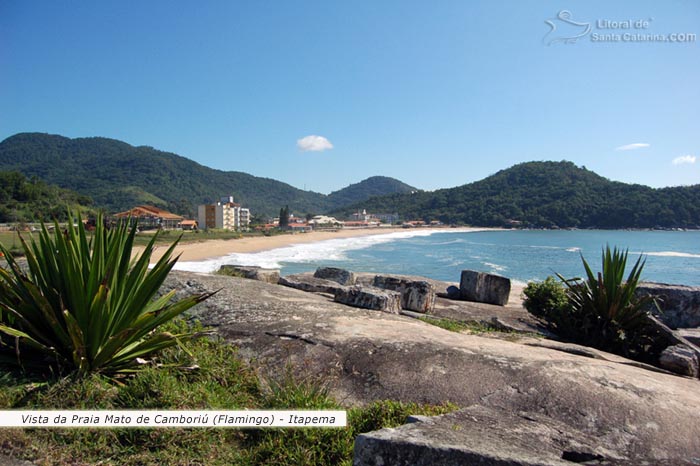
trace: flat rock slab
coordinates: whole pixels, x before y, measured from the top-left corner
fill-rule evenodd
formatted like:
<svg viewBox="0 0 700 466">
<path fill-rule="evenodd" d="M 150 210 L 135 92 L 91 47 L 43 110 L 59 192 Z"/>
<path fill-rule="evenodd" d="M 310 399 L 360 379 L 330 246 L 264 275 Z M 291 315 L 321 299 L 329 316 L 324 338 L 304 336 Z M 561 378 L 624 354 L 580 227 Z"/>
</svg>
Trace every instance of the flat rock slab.
<svg viewBox="0 0 700 466">
<path fill-rule="evenodd" d="M 502 413 L 504 421 L 482 435 L 502 434 L 502 449 L 517 451 L 531 445 L 523 458 L 541 459 L 540 445 L 527 430 L 521 431 L 497 426 L 517 425 L 510 416 L 523 412 L 544 426 L 561 426 L 562 432 L 577 435 L 562 445 L 591 445 L 588 439 L 593 438 L 605 458 L 624 458 L 642 465 L 642 458 L 649 464 L 680 464 L 693 458 L 700 458 L 700 380 L 655 372 L 622 362 L 627 360 L 602 352 L 578 355 L 569 344 L 566 348 L 542 347 L 546 340 L 516 336 L 508 340 L 451 332 L 409 317 L 350 307 L 332 301 L 327 295 L 304 292 L 286 287 L 232 277 L 172 272 L 161 291 L 176 290 L 179 297 L 208 290 L 222 290 L 188 312 L 206 325 L 213 327 L 221 337 L 238 347 L 240 355 L 254 361 L 262 376 L 279 377 L 279 369 L 289 363 L 299 377 L 322 377 L 334 397 L 347 405 L 361 405 L 384 399 L 437 404 L 449 401 L 466 408 L 477 405 Z M 452 431 L 468 430 L 472 424 L 453 423 Z"/>
<path fill-rule="evenodd" d="M 278 284 L 292 288 L 308 292 L 316 292 L 333 294 L 345 287 L 337 282 L 316 277 L 310 273 L 306 272 L 306 273 L 293 274 L 285 276 L 279 278 Z"/>
<path fill-rule="evenodd" d="M 509 279 L 501 276 L 468 270 L 462 270 L 459 289 L 461 299 L 478 302 L 505 306 L 508 302 L 511 289 L 511 283 Z"/>
<path fill-rule="evenodd" d="M 335 302 L 355 307 L 380 311 L 393 314 L 399 314 L 401 310 L 401 294 L 398 292 L 367 287 L 353 286 L 336 290 L 334 298 Z"/>
<path fill-rule="evenodd" d="M 359 435 L 355 441 L 353 466 L 407 465 L 414 466 L 470 465 L 475 464 L 486 466 L 521 465 L 563 466 L 572 464 L 571 460 L 604 460 L 619 462 L 627 459 L 601 445 L 596 438 L 583 431 L 535 412 L 513 412 L 491 407 L 476 405 L 450 414 L 429 418 L 422 418 L 417 422 L 392 429 L 387 429 Z"/>
<path fill-rule="evenodd" d="M 256 266 L 249 266 L 231 265 L 227 264 L 220 267 L 219 272 L 226 275 L 234 276 L 266 282 L 266 283 L 277 284 L 280 277 L 280 273 L 279 269 L 268 269 Z"/>
</svg>

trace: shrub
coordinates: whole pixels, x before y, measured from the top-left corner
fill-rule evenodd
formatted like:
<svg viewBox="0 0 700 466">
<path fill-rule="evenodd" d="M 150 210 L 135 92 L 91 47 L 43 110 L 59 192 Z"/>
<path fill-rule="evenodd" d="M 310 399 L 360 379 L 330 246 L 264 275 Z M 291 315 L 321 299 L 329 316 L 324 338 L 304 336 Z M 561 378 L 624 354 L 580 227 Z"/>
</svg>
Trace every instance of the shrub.
<svg viewBox="0 0 700 466">
<path fill-rule="evenodd" d="M 559 315 L 564 314 L 569 311 L 570 305 L 566 289 L 562 283 L 549 275 L 543 282 L 530 282 L 523 291 L 525 298 L 523 304 L 528 311 L 535 316 L 549 321 Z"/>
<path fill-rule="evenodd" d="M 651 325 L 647 317 L 649 304 L 655 301 L 652 297 L 635 297 L 635 291 L 638 285 L 645 262 L 644 258 L 640 256 L 625 280 L 628 252 L 606 246 L 602 253 L 602 271 L 595 274 L 583 256 L 581 257 L 586 275 L 585 279 L 566 279 L 558 275 L 567 287 L 573 318 L 560 324 L 563 333 L 578 342 L 635 359 L 655 362 L 663 346 L 663 339 L 656 328 Z"/>
<path fill-rule="evenodd" d="M 160 326 L 206 298 L 211 294 L 191 296 L 176 302 L 171 302 L 175 291 L 154 299 L 161 285 L 177 260 L 171 257 L 177 241 L 172 244 L 160 260 L 149 270 L 149 263 L 157 236 L 153 237 L 138 257 L 132 259 L 132 249 L 137 227 L 124 222 L 109 230 L 104 226 L 102 218 L 98 218 L 95 231 L 89 240 L 81 219 L 75 221 L 71 218 L 64 232 L 56 222 L 52 233 L 43 223 L 38 238 L 20 239 L 28 264 L 26 273 L 5 247 L 0 247 L 6 258 L 8 269 L 0 269 L 0 336 L 0 356 L 2 362 L 28 369 L 50 370 L 55 373 L 75 372 L 80 378 L 94 371 L 114 375 L 131 372 L 140 368 L 158 351 L 194 337 L 195 333 L 174 334 L 159 330 Z"/>
<path fill-rule="evenodd" d="M 606 246 L 602 254 L 602 271 L 595 274 L 583 256 L 581 258 L 587 278 L 566 279 L 557 273 L 562 283 L 558 283 L 551 277 L 540 283 L 532 283 L 523 291 L 526 297 L 524 304 L 530 313 L 545 320 L 553 331 L 564 339 L 618 354 L 637 360 L 654 363 L 664 347 L 664 339 L 657 329 L 649 322 L 646 310 L 654 299 L 650 297 L 638 298 L 634 295 L 645 263 L 642 257 L 638 259 L 625 280 L 628 252 Z"/>
</svg>

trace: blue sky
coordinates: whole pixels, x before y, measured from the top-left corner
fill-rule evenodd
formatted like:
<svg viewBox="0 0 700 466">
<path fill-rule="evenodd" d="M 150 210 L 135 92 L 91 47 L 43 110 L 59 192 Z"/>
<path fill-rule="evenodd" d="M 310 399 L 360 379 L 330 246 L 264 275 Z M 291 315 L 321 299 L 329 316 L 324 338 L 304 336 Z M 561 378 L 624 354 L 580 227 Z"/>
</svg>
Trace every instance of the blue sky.
<svg viewBox="0 0 700 466">
<path fill-rule="evenodd" d="M 103 136 L 174 152 L 216 169 L 241 171 L 284 181 L 298 187 L 326 193 L 373 175 L 392 176 L 424 190 L 451 187 L 480 179 L 519 162 L 534 160 L 570 160 L 609 178 L 657 187 L 700 183 L 700 1 L 448 1 L 369 0 L 353 2 L 303 1 L 155 1 L 47 2 L 0 0 L 0 140 L 18 132 L 37 131 L 74 137 Z M 593 41 L 593 34 L 697 34 L 690 42 Z M 577 27 L 556 17 L 565 9 L 571 21 L 591 26 L 587 34 L 570 43 L 548 40 L 578 35 Z M 597 21 L 631 21 L 632 29 L 600 29 Z M 303 147 L 325 151 L 301 150 L 297 141 L 311 135 L 320 137 Z M 647 27 L 634 28 L 636 21 L 648 21 Z"/>
</svg>

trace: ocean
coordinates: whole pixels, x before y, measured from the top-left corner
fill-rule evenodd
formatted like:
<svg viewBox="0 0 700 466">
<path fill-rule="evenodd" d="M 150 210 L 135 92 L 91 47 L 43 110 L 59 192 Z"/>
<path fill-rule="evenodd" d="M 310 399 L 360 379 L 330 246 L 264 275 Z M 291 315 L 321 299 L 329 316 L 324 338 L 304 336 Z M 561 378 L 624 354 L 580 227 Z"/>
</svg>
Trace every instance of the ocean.
<svg viewBox="0 0 700 466">
<path fill-rule="evenodd" d="M 176 269 L 205 272 L 215 271 L 221 264 L 255 265 L 280 269 L 283 275 L 313 270 L 321 266 L 341 267 L 354 271 L 416 275 L 458 283 L 461 270 L 468 269 L 499 274 L 522 284 L 558 273 L 568 278 L 579 277 L 584 274 L 581 259 L 582 254 L 595 271 L 600 268 L 602 248 L 609 244 L 629 251 L 628 268 L 642 255 L 647 261 L 641 278 L 646 281 L 700 286 L 700 231 L 545 230 L 506 230 L 466 231 L 458 229 L 430 230 L 417 229 L 379 235 L 330 240 L 314 243 L 300 244 L 252 254 L 234 254 L 213 260 L 198 262 L 183 262 L 176 265 Z"/>
</svg>

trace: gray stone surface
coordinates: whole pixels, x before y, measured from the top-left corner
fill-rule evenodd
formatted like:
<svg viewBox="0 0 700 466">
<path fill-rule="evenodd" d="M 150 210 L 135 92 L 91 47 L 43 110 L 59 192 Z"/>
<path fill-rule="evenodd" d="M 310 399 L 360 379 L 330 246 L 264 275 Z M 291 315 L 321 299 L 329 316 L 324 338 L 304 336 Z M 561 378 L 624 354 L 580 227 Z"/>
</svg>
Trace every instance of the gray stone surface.
<svg viewBox="0 0 700 466">
<path fill-rule="evenodd" d="M 401 294 L 401 307 L 404 309 L 422 313 L 430 312 L 434 308 L 436 297 L 435 287 L 430 283 L 424 280 L 411 280 L 395 276 L 387 275 L 378 275 L 374 277 L 373 283 L 373 287 L 400 292 Z"/>
<path fill-rule="evenodd" d="M 251 279 L 273 284 L 277 284 L 280 277 L 280 273 L 279 269 L 268 269 L 256 266 L 249 266 L 231 265 L 227 264 L 220 267 L 219 272 L 227 275 L 238 276 L 244 278 Z"/>
<path fill-rule="evenodd" d="M 683 328 L 677 330 L 677 333 L 688 341 L 692 343 L 697 346 L 700 345 L 700 328 Z"/>
<path fill-rule="evenodd" d="M 475 405 L 460 411 L 392 429 L 387 429 L 359 435 L 355 443 L 353 465 L 358 466 L 403 465 L 412 466 L 470 465 L 475 464 L 487 466 L 522 465 L 564 466 L 573 464 L 563 458 L 614 461 L 617 465 L 626 458 L 600 444 L 597 439 L 581 429 L 577 429 L 565 423 L 556 421 L 540 413 L 523 411 L 516 412 L 492 407 Z"/>
<path fill-rule="evenodd" d="M 685 345 L 675 345 L 667 348 L 661 353 L 659 361 L 661 367 L 675 373 L 691 377 L 698 378 L 700 374 L 700 362 L 697 355 L 692 349 Z"/>
<path fill-rule="evenodd" d="M 311 273 L 298 273 L 280 277 L 278 281 L 279 284 L 285 286 L 308 292 L 316 292 L 334 294 L 338 290 L 345 287 L 334 281 L 314 277 Z"/>
<path fill-rule="evenodd" d="M 640 284 L 636 291 L 636 296 L 646 296 L 650 295 L 658 298 L 658 303 L 662 312 L 660 314 L 655 306 L 650 306 L 649 310 L 656 315 L 667 325 L 673 329 L 682 328 L 691 328 L 700 327 L 700 287 L 694 287 L 678 285 L 672 285 L 648 282 L 645 282 Z"/>
<path fill-rule="evenodd" d="M 2 454 L 0 454 L 0 466 L 35 466 L 35 463 L 28 461 L 16 458 Z"/>
<path fill-rule="evenodd" d="M 317 278 L 324 279 L 333 281 L 345 286 L 350 286 L 355 285 L 356 281 L 355 273 L 344 269 L 331 267 L 322 267 L 315 270 L 314 277 Z"/>
<path fill-rule="evenodd" d="M 460 293 L 461 299 L 478 302 L 499 305 L 506 305 L 510 296 L 511 284 L 509 279 L 501 276 L 468 270 L 463 270 L 461 274 L 460 287 Z"/>
<path fill-rule="evenodd" d="M 528 430 L 518 430 L 512 417 L 524 413 L 535 421 L 523 420 L 524 425 L 556 426 L 562 433 L 562 445 L 575 453 L 587 446 L 605 449 L 596 453 L 608 458 L 625 458 L 607 463 L 652 464 L 682 464 L 693 458 L 700 458 L 700 380 L 654 372 L 621 357 L 575 345 L 564 345 L 552 341 L 509 334 L 500 337 L 496 334 L 476 335 L 451 332 L 409 317 L 349 307 L 332 301 L 327 295 L 310 293 L 250 280 L 220 276 L 172 272 L 163 291 L 175 288 L 180 296 L 202 291 L 222 289 L 219 293 L 192 309 L 190 314 L 215 329 L 220 336 L 238 347 L 240 356 L 254 360 L 261 376 L 279 376 L 279 369 L 289 363 L 299 377 L 322 377 L 335 398 L 347 406 L 366 404 L 376 400 L 391 399 L 407 402 L 438 403 L 449 401 L 466 408 L 476 404 L 494 413 L 495 421 L 470 413 L 483 423 L 457 417 L 444 432 L 467 432 L 476 424 L 485 429 L 480 438 L 489 440 L 494 448 L 518 452 L 520 464 L 541 464 L 540 443 Z M 461 447 L 445 438 L 445 442 L 432 441 L 424 447 L 416 441 L 404 447 L 432 452 Z M 463 302 L 451 302 L 479 308 L 481 312 L 499 307 Z M 489 452 L 477 451 L 479 459 Z M 412 425 L 429 427 L 427 422 Z M 556 457 L 553 451 L 545 459 Z"/>
<path fill-rule="evenodd" d="M 334 298 L 335 302 L 344 304 L 355 307 L 374 310 L 378 310 L 386 313 L 399 314 L 401 310 L 401 294 L 398 292 L 367 287 L 353 286 L 336 290 Z"/>
</svg>

